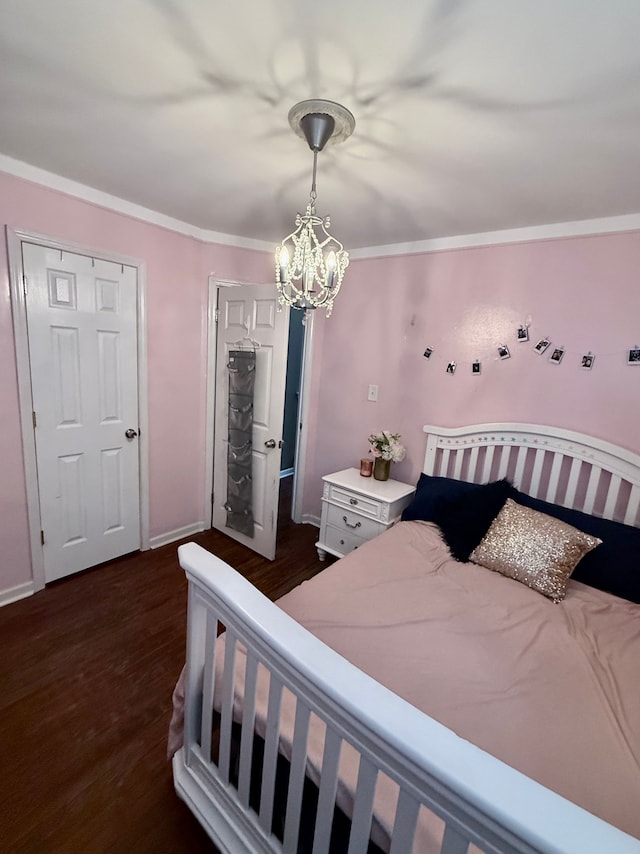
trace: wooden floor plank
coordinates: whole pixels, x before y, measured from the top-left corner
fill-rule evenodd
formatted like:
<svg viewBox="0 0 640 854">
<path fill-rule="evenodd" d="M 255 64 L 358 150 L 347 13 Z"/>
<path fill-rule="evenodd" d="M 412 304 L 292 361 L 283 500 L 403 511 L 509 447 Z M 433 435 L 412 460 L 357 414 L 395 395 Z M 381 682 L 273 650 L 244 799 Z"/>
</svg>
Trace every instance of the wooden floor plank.
<svg viewBox="0 0 640 854">
<path fill-rule="evenodd" d="M 0 849 L 15 854 L 201 854 L 216 852 L 214 846 L 173 790 L 171 770 L 165 754 L 173 686 L 184 661 L 186 621 L 186 580 L 177 564 L 176 543 L 152 551 L 132 554 L 52 584 L 38 595 L 0 608 Z M 222 534 L 211 530 L 190 538 L 234 566 L 273 600 L 322 569 L 314 546 L 318 531 L 311 525 L 293 525 L 288 517 L 289 484 L 284 480 L 276 561 L 268 562 Z"/>
</svg>

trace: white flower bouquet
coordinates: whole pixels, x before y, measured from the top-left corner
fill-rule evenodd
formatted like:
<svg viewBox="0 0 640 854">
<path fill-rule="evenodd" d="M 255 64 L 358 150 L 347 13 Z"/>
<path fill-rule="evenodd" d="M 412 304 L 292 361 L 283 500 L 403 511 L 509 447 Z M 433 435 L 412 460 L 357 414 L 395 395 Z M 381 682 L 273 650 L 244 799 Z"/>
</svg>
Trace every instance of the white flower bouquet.
<svg viewBox="0 0 640 854">
<path fill-rule="evenodd" d="M 406 449 L 400 441 L 400 434 L 387 431 L 383 431 L 379 434 L 371 434 L 368 440 L 371 446 L 370 450 L 374 457 L 382 459 L 386 461 L 399 462 L 405 458 L 406 454 Z"/>
</svg>

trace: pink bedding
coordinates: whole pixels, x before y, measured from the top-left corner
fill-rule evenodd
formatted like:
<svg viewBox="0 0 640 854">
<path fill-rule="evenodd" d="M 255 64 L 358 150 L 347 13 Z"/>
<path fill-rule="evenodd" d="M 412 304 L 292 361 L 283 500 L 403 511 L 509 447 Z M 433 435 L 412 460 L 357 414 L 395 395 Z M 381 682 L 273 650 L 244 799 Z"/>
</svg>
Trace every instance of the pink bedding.
<svg viewBox="0 0 640 854">
<path fill-rule="evenodd" d="M 640 833 L 640 606 L 572 581 L 565 600 L 558 605 L 519 583 L 472 564 L 460 564 L 451 558 L 434 524 L 404 521 L 294 590 L 277 602 L 283 609 L 324 642 L 399 695 L 464 738 L 556 792 L 638 838 Z M 324 734 L 319 731 L 310 735 L 310 760 L 319 764 Z M 342 767 L 342 802 L 348 799 L 349 780 L 355 773 L 347 757 Z M 282 729 L 285 749 L 294 704 L 284 704 Z M 386 823 L 386 808 L 376 808 L 382 828 Z M 260 701 L 266 703 L 266 685 Z"/>
</svg>

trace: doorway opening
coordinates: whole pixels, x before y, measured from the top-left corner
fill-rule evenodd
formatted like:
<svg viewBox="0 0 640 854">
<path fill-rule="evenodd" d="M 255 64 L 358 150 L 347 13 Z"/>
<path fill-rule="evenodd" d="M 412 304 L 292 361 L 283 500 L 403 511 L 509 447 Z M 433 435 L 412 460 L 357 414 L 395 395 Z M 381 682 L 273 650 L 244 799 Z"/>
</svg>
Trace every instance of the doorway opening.
<svg viewBox="0 0 640 854">
<path fill-rule="evenodd" d="M 279 517 L 293 517 L 293 489 L 295 477 L 298 437 L 301 425 L 300 406 L 305 327 L 304 322 L 304 311 L 292 310 L 289 315 L 289 326 L 283 426 L 283 444 L 281 460 L 280 483 Z"/>
<path fill-rule="evenodd" d="M 287 358 L 287 364 L 283 429 L 283 439 L 284 445 L 282 451 L 280 476 L 283 478 L 294 474 L 295 469 L 297 437 L 299 426 L 299 415 L 300 387 L 302 376 L 302 365 L 305 329 L 303 312 L 295 310 L 290 312 Z"/>
</svg>

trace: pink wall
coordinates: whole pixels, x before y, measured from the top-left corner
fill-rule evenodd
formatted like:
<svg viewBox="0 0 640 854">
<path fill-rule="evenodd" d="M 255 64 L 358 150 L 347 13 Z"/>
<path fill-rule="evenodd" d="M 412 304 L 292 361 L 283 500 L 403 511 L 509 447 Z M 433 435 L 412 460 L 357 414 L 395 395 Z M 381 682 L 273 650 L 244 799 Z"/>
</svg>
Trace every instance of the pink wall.
<svg viewBox="0 0 640 854">
<path fill-rule="evenodd" d="M 65 195 L 0 172 L 0 222 L 11 227 L 139 258 L 146 262 L 149 378 L 150 532 L 152 537 L 192 524 L 202 518 L 204 498 L 206 319 L 209 272 L 225 278 L 249 281 L 269 280 L 272 271 L 270 257 L 261 253 L 208 244 Z M 0 399 L 1 403 L 0 428 L 0 592 L 30 579 L 26 502 L 20 432 L 14 348 L 5 242 L 0 240 Z"/>
<path fill-rule="evenodd" d="M 401 432 L 408 447 L 408 458 L 393 468 L 393 476 L 412 482 L 418 477 L 424 451 L 423 423 L 447 425 L 516 419 L 578 429 L 640 452 L 640 368 L 626 366 L 625 349 L 640 342 L 640 288 L 636 287 L 640 260 L 640 232 L 583 238 L 563 239 L 352 262 L 331 319 L 316 313 L 307 468 L 302 512 L 319 517 L 322 474 L 355 464 L 368 451 L 367 437 L 372 430 L 391 429 Z M 141 259 L 147 263 L 150 447 L 151 537 L 179 529 L 201 520 L 204 486 L 207 274 L 243 281 L 269 281 L 272 273 L 271 255 L 205 243 L 4 174 L 0 173 L 0 223 Z M 30 579 L 26 506 L 7 265 L 4 242 L 0 243 L 0 462 L 0 593 Z M 554 366 L 532 352 L 533 342 L 545 334 L 568 349 L 562 365 Z M 597 356 L 592 373 L 579 369 L 579 356 L 590 348 Z M 532 342 L 517 344 L 515 328 L 529 318 Z M 513 358 L 499 362 L 495 348 L 502 341 L 510 345 Z M 379 384 L 379 402 L 366 402 L 368 383 Z M 481 358 L 484 368 L 480 377 L 471 376 L 470 362 Z M 460 362 L 455 376 L 447 376 L 444 369 L 449 358 Z M 429 363 L 421 356 L 427 343 L 436 350 Z"/>
<path fill-rule="evenodd" d="M 367 435 L 386 428 L 401 432 L 408 447 L 407 460 L 392 467 L 392 477 L 414 482 L 421 468 L 425 445 L 422 424 L 449 426 L 492 421 L 538 422 L 582 431 L 640 452 L 640 367 L 627 366 L 625 349 L 640 342 L 640 232 L 562 239 L 352 262 L 332 317 L 324 323 L 324 340 L 318 357 L 321 367 L 315 444 L 304 501 L 309 512 L 319 513 L 320 476 L 355 464 L 368 451 Z M 567 350 L 563 362 L 557 366 L 532 351 L 533 343 L 545 334 Z M 529 318 L 531 342 L 524 344 L 515 341 L 515 328 Z M 591 349 L 597 357 L 591 373 L 579 368 L 579 356 Z M 500 362 L 494 347 L 506 341 L 513 358 Z M 368 383 L 380 385 L 377 404 L 366 400 Z M 482 361 L 482 375 L 472 377 L 470 364 L 476 357 Z M 444 372 L 450 358 L 460 363 L 453 377 Z M 427 343 L 435 349 L 429 363 L 422 356 Z"/>
</svg>

